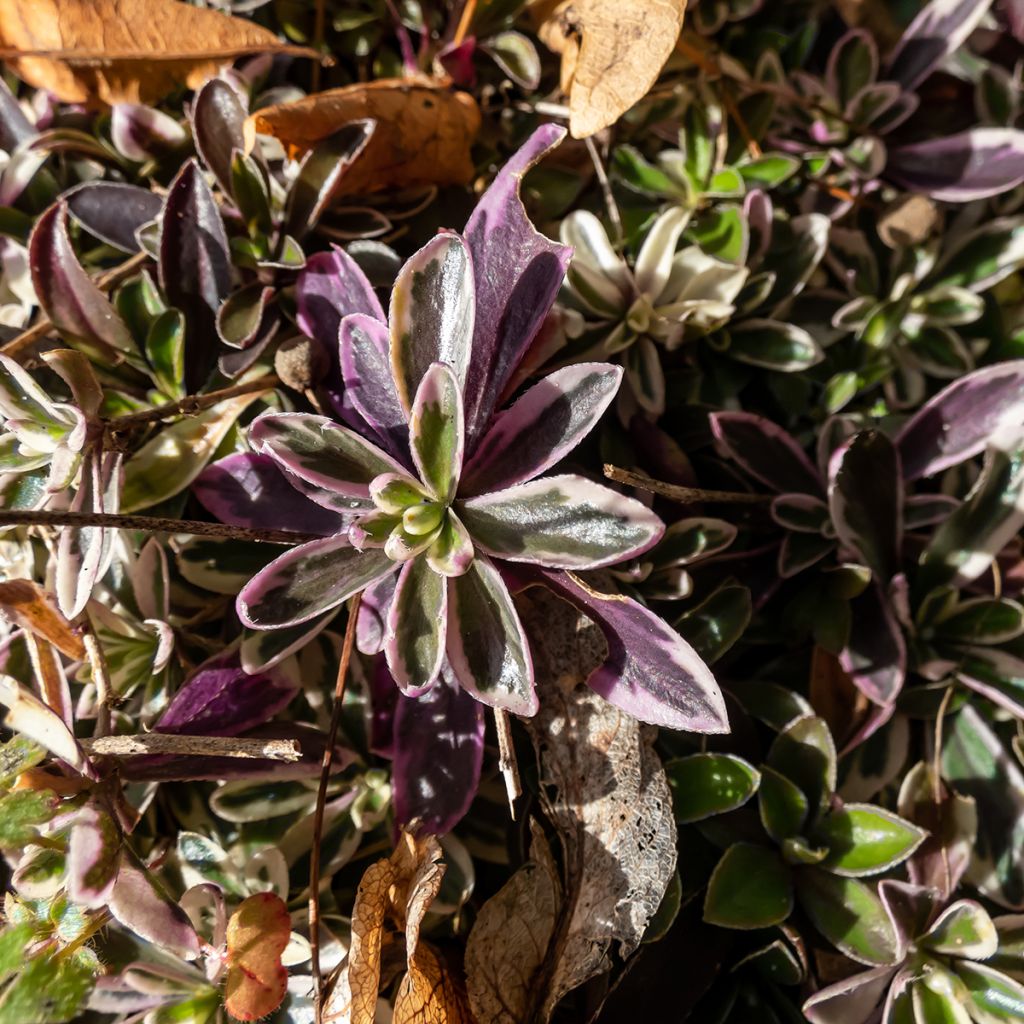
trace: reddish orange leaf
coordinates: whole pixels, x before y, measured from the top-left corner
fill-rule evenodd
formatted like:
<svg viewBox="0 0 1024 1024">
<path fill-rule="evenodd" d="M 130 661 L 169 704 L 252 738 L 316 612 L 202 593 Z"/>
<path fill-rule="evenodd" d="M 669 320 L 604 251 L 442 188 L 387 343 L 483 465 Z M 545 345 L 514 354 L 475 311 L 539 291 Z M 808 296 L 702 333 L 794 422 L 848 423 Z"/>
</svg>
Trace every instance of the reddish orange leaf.
<svg viewBox="0 0 1024 1024">
<path fill-rule="evenodd" d="M 256 1021 L 277 1009 L 286 994 L 288 974 L 281 962 L 281 956 L 289 941 L 291 925 L 287 907 L 279 897 L 267 891 L 247 898 L 230 918 L 227 929 L 228 969 L 225 994 L 225 1006 L 231 1015 L 241 1021 Z"/>
</svg>

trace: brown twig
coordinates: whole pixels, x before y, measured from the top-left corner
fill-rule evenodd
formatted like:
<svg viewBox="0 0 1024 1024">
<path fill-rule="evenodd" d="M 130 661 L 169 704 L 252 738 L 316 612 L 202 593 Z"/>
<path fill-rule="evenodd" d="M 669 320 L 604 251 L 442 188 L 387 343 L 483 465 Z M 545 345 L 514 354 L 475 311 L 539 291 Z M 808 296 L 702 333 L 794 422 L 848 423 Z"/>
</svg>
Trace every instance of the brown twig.
<svg viewBox="0 0 1024 1024">
<path fill-rule="evenodd" d="M 494 717 L 498 741 L 499 753 L 498 765 L 505 782 L 511 818 L 515 820 L 515 802 L 522 793 L 517 760 L 512 739 L 510 719 L 506 710 L 494 707 Z"/>
<path fill-rule="evenodd" d="M 684 504 L 703 502 L 749 504 L 760 504 L 770 502 L 771 496 L 740 492 L 722 491 L 687 487 L 657 480 L 642 472 L 627 470 L 607 464 L 603 466 L 604 476 L 613 481 L 645 490 Z"/>
<path fill-rule="evenodd" d="M 466 0 L 464 4 L 452 43 L 453 46 L 458 47 L 464 40 L 470 28 L 477 6 L 477 0 Z"/>
<path fill-rule="evenodd" d="M 332 715 L 322 763 L 314 815 L 310 868 L 310 890 L 308 912 L 312 975 L 314 988 L 314 1008 L 316 1024 L 322 1024 L 324 1004 L 324 985 L 320 967 L 319 929 L 320 925 L 320 896 L 321 846 L 327 790 L 340 723 L 361 598 L 361 592 L 357 592 L 350 601 L 341 657 L 336 678 Z"/>
<path fill-rule="evenodd" d="M 314 34 L 313 42 L 315 51 L 320 57 L 324 43 L 326 20 L 326 0 L 316 0 L 315 9 Z M 315 93 L 320 90 L 320 63 L 319 61 L 312 66 L 311 83 L 311 91 Z"/>
<path fill-rule="evenodd" d="M 35 342 L 45 337 L 54 329 L 54 325 L 50 319 L 44 317 L 35 324 L 0 347 L 0 354 L 14 357 Z M 139 252 L 121 264 L 97 276 L 94 280 L 95 285 L 102 291 L 109 289 L 129 277 L 151 257 L 148 252 Z"/>
<path fill-rule="evenodd" d="M 619 210 L 604 166 L 592 137 L 586 137 L 585 143 L 591 158 L 609 216 L 616 233 L 616 242 L 620 245 L 624 237 L 623 226 Z"/>
<path fill-rule="evenodd" d="M 260 758 L 284 762 L 295 762 L 301 758 L 301 748 L 297 740 L 181 735 L 177 734 L 145 733 L 146 734 L 106 736 L 81 741 L 81 745 L 92 755 L 126 758 L 143 755 L 170 755 L 256 759 Z"/>
<path fill-rule="evenodd" d="M 0 509 L 0 526 L 97 527 L 142 531 L 152 533 L 179 533 L 210 537 L 289 545 L 320 539 L 320 535 L 278 530 L 241 527 L 228 524 L 149 516 L 61 511 Z"/>
<path fill-rule="evenodd" d="M 107 430 L 118 431 L 132 429 L 174 416 L 186 416 L 195 414 L 231 398 L 271 389 L 277 386 L 280 381 L 276 374 L 268 374 L 261 377 L 207 393 L 187 396 L 178 400 L 135 413 L 127 414 L 107 421 Z"/>
</svg>

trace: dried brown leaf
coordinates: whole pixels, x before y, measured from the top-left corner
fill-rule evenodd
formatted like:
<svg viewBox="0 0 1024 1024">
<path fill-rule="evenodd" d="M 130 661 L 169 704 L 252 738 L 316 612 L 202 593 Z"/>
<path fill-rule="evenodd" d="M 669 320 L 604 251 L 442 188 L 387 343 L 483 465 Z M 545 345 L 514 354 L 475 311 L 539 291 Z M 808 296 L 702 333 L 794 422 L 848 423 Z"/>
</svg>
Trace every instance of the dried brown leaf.
<svg viewBox="0 0 1024 1024">
<path fill-rule="evenodd" d="M 594 694 L 583 682 L 606 653 L 596 628 L 567 604 L 542 589 L 532 589 L 518 599 L 519 612 L 531 640 L 541 708 L 536 716 L 525 722 L 538 752 L 545 814 L 561 838 L 565 867 L 564 893 L 557 902 L 555 927 L 549 929 L 542 909 L 550 900 L 542 869 L 515 879 L 495 897 L 497 909 L 483 908 L 469 943 L 474 954 L 467 953 L 467 980 L 471 1006 L 479 1024 L 533 1024 L 547 1021 L 562 996 L 611 966 L 609 952 L 617 942 L 619 956 L 626 958 L 637 948 L 673 877 L 676 859 L 676 833 L 667 781 L 653 746 L 655 732 Z M 506 935 L 517 935 L 515 946 L 506 940 L 503 956 L 516 964 L 499 967 L 491 950 L 500 937 L 495 918 Z M 535 838 L 533 858 L 539 866 L 544 863 Z"/>
<path fill-rule="evenodd" d="M 682 26 L 686 0 L 570 0 L 553 6 L 550 0 L 534 0 L 534 16 L 543 19 L 538 34 L 549 48 L 562 55 L 561 88 L 569 97 L 571 135 L 577 138 L 585 138 L 609 126 L 647 94 L 673 50 Z"/>
<path fill-rule="evenodd" d="M 216 74 L 219 68 L 245 53 L 285 50 L 309 53 L 313 52 L 283 45 L 272 32 L 251 22 L 173 0 L 0 0 L 0 47 L 13 53 L 47 54 L 18 57 L 8 61 L 8 66 L 29 84 L 49 91 L 65 102 L 153 103 L 184 82 L 194 89 Z"/>
<path fill-rule="evenodd" d="M 28 580 L 8 580 L 0 584 L 0 612 L 14 624 L 52 645 L 70 658 L 81 659 L 86 655 L 81 637 L 57 608 L 56 601 L 37 584 Z"/>
<path fill-rule="evenodd" d="M 281 963 L 281 956 L 290 939 L 291 923 L 286 904 L 272 892 L 261 892 L 245 899 L 229 919 L 226 932 L 227 952 L 229 966 L 225 986 L 225 1005 L 232 1017 L 241 1021 L 256 1021 L 275 1011 L 287 992 L 288 971 Z"/>
<path fill-rule="evenodd" d="M 821 647 L 815 647 L 812 657 L 809 687 L 810 702 L 817 714 L 824 718 L 837 742 L 840 746 L 854 733 L 870 710 L 872 706 L 866 697 L 856 688 L 851 677 L 843 669 L 837 656 Z"/>
<path fill-rule="evenodd" d="M 394 1013 L 394 1024 L 472 1024 L 458 980 L 451 973 L 439 955 L 430 945 L 419 940 L 423 918 L 440 889 L 444 873 L 441 847 L 433 836 L 416 837 L 404 832 L 391 856 L 372 865 L 364 875 L 357 891 L 352 920 L 352 936 L 348 959 L 327 1002 L 324 1015 L 325 1024 L 372 1024 L 381 980 L 382 949 L 404 933 L 407 969 L 399 987 Z"/>
<path fill-rule="evenodd" d="M 428 78 L 402 78 L 355 84 L 305 97 L 301 100 L 262 108 L 248 118 L 245 128 L 247 149 L 252 147 L 256 133 L 276 137 L 296 153 L 305 152 L 349 122 L 364 117 L 378 122 L 364 151 L 340 181 L 337 195 L 360 195 L 387 188 L 401 189 L 427 185 L 463 185 L 472 180 L 475 170 L 469 150 L 480 128 L 480 111 L 471 95 L 454 91 Z"/>
</svg>

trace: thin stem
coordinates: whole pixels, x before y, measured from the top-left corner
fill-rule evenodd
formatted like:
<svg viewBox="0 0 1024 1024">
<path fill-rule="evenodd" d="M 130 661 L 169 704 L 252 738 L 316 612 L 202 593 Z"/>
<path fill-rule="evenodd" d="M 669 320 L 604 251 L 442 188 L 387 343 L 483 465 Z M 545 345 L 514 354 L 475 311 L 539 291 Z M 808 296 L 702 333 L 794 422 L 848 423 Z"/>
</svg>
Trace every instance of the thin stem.
<svg viewBox="0 0 1024 1024">
<path fill-rule="evenodd" d="M 636 472 L 605 464 L 603 470 L 606 477 L 614 481 L 648 491 L 684 504 L 703 502 L 749 504 L 760 504 L 770 502 L 771 496 L 737 492 L 711 490 L 681 486 L 657 480 L 642 472 Z"/>
<path fill-rule="evenodd" d="M 586 137 L 585 143 L 591 158 L 609 216 L 616 234 L 616 243 L 621 245 L 624 235 L 623 226 L 619 210 L 604 166 L 592 137 Z"/>
<path fill-rule="evenodd" d="M 81 745 L 91 754 L 119 758 L 127 758 L 142 755 L 171 755 L 252 759 L 266 759 L 284 762 L 295 762 L 301 758 L 301 748 L 296 740 L 183 735 L 154 733 L 135 735 L 104 736 L 81 741 Z"/>
<path fill-rule="evenodd" d="M 515 821 L 515 802 L 522 793 L 517 760 L 512 739 L 510 719 L 506 710 L 498 708 L 494 708 L 494 716 L 499 748 L 499 770 L 503 776 L 507 793 L 511 818 Z"/>
<path fill-rule="evenodd" d="M 314 36 L 313 43 L 315 52 L 321 56 L 324 42 L 326 19 L 326 0 L 316 0 L 315 11 Z M 311 92 L 317 92 L 320 88 L 320 62 L 318 61 L 312 66 L 311 83 Z"/>
<path fill-rule="evenodd" d="M 324 752 L 315 807 L 310 865 L 310 891 L 308 912 L 312 975 L 314 987 L 314 1008 L 316 1024 L 323 1024 L 324 988 L 320 965 L 320 948 L 319 944 L 321 849 L 327 790 L 340 723 L 362 594 L 358 591 L 349 603 L 348 616 L 334 694 L 334 702 L 327 743 Z"/>
<path fill-rule="evenodd" d="M 221 402 L 231 398 L 272 389 L 281 382 L 276 374 L 269 374 L 255 379 L 203 394 L 190 395 L 178 400 L 135 413 L 124 415 L 107 421 L 107 428 L 111 431 L 119 431 L 131 429 L 178 415 L 183 416 L 194 415 Z"/>
<path fill-rule="evenodd" d="M 470 28 L 477 6 L 477 0 L 466 0 L 462 10 L 460 18 L 453 40 L 453 46 L 458 47 L 464 40 Z"/>
<path fill-rule="evenodd" d="M 110 732 L 111 720 L 110 712 L 113 701 L 113 691 L 107 661 L 101 644 L 90 621 L 83 634 L 83 642 L 91 670 L 92 677 L 97 693 L 97 721 L 95 731 L 95 738 L 103 738 Z"/>
<path fill-rule="evenodd" d="M 105 291 L 131 276 L 146 262 L 152 258 L 148 252 L 139 252 L 123 263 L 97 276 L 93 281 L 101 291 Z M 53 322 L 48 318 L 44 317 L 31 327 L 0 347 L 0 354 L 14 357 L 37 341 L 47 336 L 54 328 Z"/>
<path fill-rule="evenodd" d="M 321 535 L 279 530 L 241 527 L 228 524 L 150 516 L 62 511 L 0 509 L 0 526 L 93 527 L 134 530 L 152 533 L 179 533 L 210 537 L 278 544 L 294 545 L 321 538 Z"/>
</svg>

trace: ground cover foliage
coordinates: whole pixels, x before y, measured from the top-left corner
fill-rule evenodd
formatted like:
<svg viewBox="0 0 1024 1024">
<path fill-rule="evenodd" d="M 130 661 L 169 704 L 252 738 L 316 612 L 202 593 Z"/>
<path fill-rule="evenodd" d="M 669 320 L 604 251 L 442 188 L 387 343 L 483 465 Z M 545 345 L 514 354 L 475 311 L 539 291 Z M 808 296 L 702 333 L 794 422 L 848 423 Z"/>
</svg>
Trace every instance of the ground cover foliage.
<svg viewBox="0 0 1024 1024">
<path fill-rule="evenodd" d="M 1024 1020 L 1024 9 L 1017 0 L 567 0 L 0 0 L 0 835 L 5 891 L 0 926 L 0 1023 L 530 1024 L 631 1021 L 643 1013 L 700 1024 L 996 1024 Z"/>
</svg>

